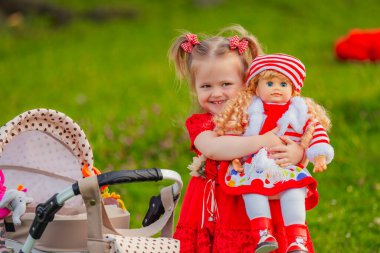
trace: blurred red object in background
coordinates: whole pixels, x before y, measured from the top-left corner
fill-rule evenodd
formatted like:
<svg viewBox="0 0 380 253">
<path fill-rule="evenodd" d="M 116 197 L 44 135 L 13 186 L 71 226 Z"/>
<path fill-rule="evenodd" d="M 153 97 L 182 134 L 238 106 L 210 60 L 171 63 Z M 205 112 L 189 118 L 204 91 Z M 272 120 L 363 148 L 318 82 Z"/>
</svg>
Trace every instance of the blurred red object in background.
<svg viewBox="0 0 380 253">
<path fill-rule="evenodd" d="M 347 36 L 338 39 L 335 44 L 335 53 L 337 58 L 341 60 L 372 61 L 380 61 L 380 29 L 370 29 L 368 30 L 354 29 L 349 32 Z"/>
</svg>

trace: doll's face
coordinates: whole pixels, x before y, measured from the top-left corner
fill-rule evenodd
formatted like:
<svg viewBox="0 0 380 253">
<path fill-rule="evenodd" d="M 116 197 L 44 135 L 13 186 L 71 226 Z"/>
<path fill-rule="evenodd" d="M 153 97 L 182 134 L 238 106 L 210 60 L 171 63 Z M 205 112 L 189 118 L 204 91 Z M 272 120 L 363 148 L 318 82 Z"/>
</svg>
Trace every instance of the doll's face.
<svg viewBox="0 0 380 253">
<path fill-rule="evenodd" d="M 289 101 L 292 96 L 293 88 L 292 89 L 292 84 L 288 81 L 278 77 L 269 77 L 267 78 L 260 78 L 256 89 L 256 95 L 261 98 L 262 101 L 268 103 L 285 103 Z"/>
<path fill-rule="evenodd" d="M 229 99 L 234 98 L 243 87 L 242 64 L 238 56 L 231 54 L 225 54 L 227 55 L 216 57 L 211 57 L 207 59 L 203 59 L 192 63 L 197 65 L 194 77 L 195 90 L 200 106 L 205 110 L 213 114 L 216 114 L 220 112 L 225 104 Z"/>
</svg>

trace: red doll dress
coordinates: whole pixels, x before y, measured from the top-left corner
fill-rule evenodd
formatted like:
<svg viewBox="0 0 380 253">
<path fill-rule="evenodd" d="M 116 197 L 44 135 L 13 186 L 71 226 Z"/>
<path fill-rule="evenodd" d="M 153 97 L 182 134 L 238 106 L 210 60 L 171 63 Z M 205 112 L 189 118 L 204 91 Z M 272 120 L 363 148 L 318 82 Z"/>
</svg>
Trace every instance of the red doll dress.
<svg viewBox="0 0 380 253">
<path fill-rule="evenodd" d="M 267 196 L 275 196 L 288 189 L 307 187 L 307 193 L 305 201 L 306 205 L 306 210 L 309 210 L 316 206 L 319 198 L 317 190 L 317 182 L 303 165 L 291 166 L 284 168 L 279 168 L 279 172 L 275 175 L 270 174 L 255 164 L 255 158 L 260 157 L 259 160 L 265 160 L 267 156 L 265 149 L 261 149 L 258 153 L 253 155 L 243 163 L 244 171 L 240 173 L 236 172 L 230 162 L 222 162 L 219 171 L 219 178 L 222 187 L 225 192 L 232 195 L 251 194 L 249 193 L 259 194 Z M 269 104 L 263 103 L 264 111 L 266 118 L 259 134 L 264 134 L 277 126 L 277 122 L 287 111 L 289 107 L 289 103 L 281 105 L 275 104 Z M 275 163 L 272 161 L 267 160 L 263 162 Z M 272 165 L 264 164 L 264 166 L 274 166 Z"/>
<path fill-rule="evenodd" d="M 181 253 L 206 253 L 215 252 L 219 253 L 242 252 L 254 252 L 255 247 L 251 233 L 249 218 L 247 217 L 243 199 L 241 195 L 228 195 L 222 190 L 218 180 L 218 172 L 219 162 L 211 160 L 206 160 L 205 167 L 205 178 L 201 177 L 191 177 L 185 193 L 179 218 L 173 238 L 180 240 L 180 249 Z M 205 112 L 205 114 L 195 114 L 187 119 L 186 124 L 189 134 L 191 142 L 191 148 L 198 156 L 200 153 L 194 146 L 194 139 L 202 132 L 208 130 L 213 130 L 212 115 Z M 270 203 L 275 236 L 279 244 L 279 248 L 274 253 L 285 253 L 288 243 L 286 237 L 279 200 L 271 200 Z M 314 253 L 313 247 L 309 233 L 308 234 L 307 247 L 310 253 Z"/>
</svg>

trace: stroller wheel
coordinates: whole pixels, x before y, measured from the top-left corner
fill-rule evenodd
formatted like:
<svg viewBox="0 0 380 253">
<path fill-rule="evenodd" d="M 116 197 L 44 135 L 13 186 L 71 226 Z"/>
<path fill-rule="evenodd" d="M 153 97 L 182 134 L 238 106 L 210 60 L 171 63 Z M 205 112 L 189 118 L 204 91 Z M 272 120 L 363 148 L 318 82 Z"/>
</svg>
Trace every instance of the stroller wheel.
<svg viewBox="0 0 380 253">
<path fill-rule="evenodd" d="M 142 224 L 144 227 L 148 226 L 158 220 L 160 217 L 165 211 L 161 200 L 161 196 L 159 195 L 157 196 L 152 196 L 149 203 L 149 208 L 143 220 Z"/>
</svg>

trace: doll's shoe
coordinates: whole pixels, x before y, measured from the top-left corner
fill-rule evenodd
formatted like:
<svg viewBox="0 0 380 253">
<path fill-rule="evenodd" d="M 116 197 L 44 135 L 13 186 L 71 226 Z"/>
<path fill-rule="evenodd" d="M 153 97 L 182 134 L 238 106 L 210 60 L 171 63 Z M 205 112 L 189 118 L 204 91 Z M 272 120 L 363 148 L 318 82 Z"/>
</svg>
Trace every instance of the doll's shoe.
<svg viewBox="0 0 380 253">
<path fill-rule="evenodd" d="M 296 224 L 285 227 L 287 235 L 288 241 L 289 242 L 291 242 L 287 249 L 286 253 L 308 253 L 308 249 L 306 248 L 307 236 L 307 229 L 306 225 L 299 224 Z"/>
<path fill-rule="evenodd" d="M 255 253 L 265 253 L 273 251 L 277 249 L 278 248 L 278 244 L 276 240 L 272 235 L 268 233 L 268 230 L 262 230 L 258 233 L 260 233 L 260 239 L 257 246 L 255 250 Z"/>
<path fill-rule="evenodd" d="M 278 248 L 278 244 L 275 238 L 271 235 L 272 227 L 272 222 L 270 218 L 260 217 L 259 218 L 255 218 L 250 221 L 250 222 L 252 233 L 253 238 L 256 245 L 257 245 L 255 249 L 255 253 L 265 253 L 273 251 L 277 249 Z"/>
<path fill-rule="evenodd" d="M 302 241 L 296 241 L 290 244 L 286 252 L 289 253 L 308 253 L 308 251 L 306 247 L 305 248 L 303 240 L 301 239 Z"/>
</svg>

